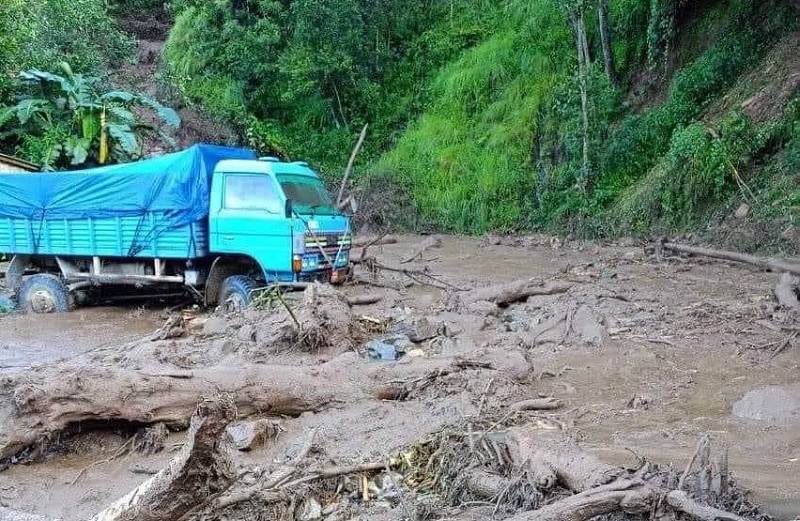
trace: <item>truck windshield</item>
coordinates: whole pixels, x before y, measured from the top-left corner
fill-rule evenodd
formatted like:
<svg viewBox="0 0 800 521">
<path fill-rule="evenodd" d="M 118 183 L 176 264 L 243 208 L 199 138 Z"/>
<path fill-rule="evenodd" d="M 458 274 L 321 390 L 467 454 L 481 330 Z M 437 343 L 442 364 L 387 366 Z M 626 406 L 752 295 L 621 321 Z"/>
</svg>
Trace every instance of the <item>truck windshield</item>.
<svg viewBox="0 0 800 521">
<path fill-rule="evenodd" d="M 308 176 L 293 174 L 278 174 L 277 178 L 287 198 L 292 200 L 294 207 L 297 212 L 302 214 L 333 215 L 338 215 L 339 213 L 331 199 L 324 185 L 320 179 Z"/>
</svg>

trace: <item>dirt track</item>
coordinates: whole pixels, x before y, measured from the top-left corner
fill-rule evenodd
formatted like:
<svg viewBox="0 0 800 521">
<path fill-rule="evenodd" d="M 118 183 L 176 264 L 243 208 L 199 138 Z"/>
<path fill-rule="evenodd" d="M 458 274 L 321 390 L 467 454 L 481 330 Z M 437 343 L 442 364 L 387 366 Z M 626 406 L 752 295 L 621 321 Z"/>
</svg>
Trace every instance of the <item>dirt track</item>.
<svg viewBox="0 0 800 521">
<path fill-rule="evenodd" d="M 770 361 L 769 353 L 787 337 L 772 325 L 781 318 L 771 294 L 777 275 L 723 262 L 673 259 L 660 262 L 645 256 L 642 247 L 564 244 L 554 239 L 532 237 L 512 240 L 445 238 L 442 247 L 423 252 L 423 260 L 403 265 L 416 270 L 427 267 L 450 285 L 469 288 L 533 277 L 572 283 L 567 294 L 535 297 L 500 311 L 458 303 L 447 292 L 418 284 L 404 289 L 348 288 L 346 293 L 383 292 L 384 300 L 374 305 L 355 308 L 355 314 L 381 318 L 424 317 L 447 324 L 447 333 L 417 346 L 426 356 L 389 363 L 374 362 L 340 343 L 318 353 L 269 353 L 259 341 L 258 317 L 227 320 L 227 329 L 208 339 L 129 343 L 161 326 L 159 314 L 131 309 L 87 309 L 65 317 L 0 316 L 0 376 L 24 377 L 30 364 L 65 374 L 79 373 L 83 366 L 142 369 L 206 370 L 242 359 L 248 363 L 316 367 L 344 377 L 366 375 L 376 381 L 420 375 L 455 356 L 491 362 L 498 371 L 470 371 L 444 378 L 410 401 L 363 400 L 281 421 L 283 430 L 271 444 L 241 456 L 248 461 L 270 461 L 296 449 L 308 427 L 319 428 L 320 452 L 329 460 L 357 460 L 397 453 L 429 433 L 474 414 L 479 407 L 499 408 L 513 401 L 540 395 L 557 397 L 565 404 L 561 411 L 535 416 L 577 435 L 582 445 L 611 463 L 634 465 L 634 453 L 683 468 L 703 433 L 710 433 L 716 444 L 730 443 L 731 472 L 779 519 L 790 519 L 800 511 L 800 396 L 798 371 L 800 349 L 792 345 Z M 75 484 L 70 484 L 82 468 L 113 455 L 127 437 L 103 432 L 74 437 L 32 465 L 15 465 L 0 473 L 0 506 L 72 520 L 94 513 L 148 477 L 130 469 L 157 468 L 172 456 L 169 451 L 149 457 L 129 455 L 89 468 Z M 786 395 L 774 395 L 763 404 L 739 406 L 740 415 L 769 415 L 768 421 L 734 417 L 733 406 L 749 391 L 783 385 Z M 421 241 L 420 237 L 405 237 L 398 244 L 370 248 L 384 264 L 395 266 Z M 354 514 L 375 518 L 388 509 L 378 504 Z M 401 287 L 410 279 L 391 273 L 379 281 Z M 169 443 L 182 441 L 182 433 L 171 434 Z"/>
</svg>

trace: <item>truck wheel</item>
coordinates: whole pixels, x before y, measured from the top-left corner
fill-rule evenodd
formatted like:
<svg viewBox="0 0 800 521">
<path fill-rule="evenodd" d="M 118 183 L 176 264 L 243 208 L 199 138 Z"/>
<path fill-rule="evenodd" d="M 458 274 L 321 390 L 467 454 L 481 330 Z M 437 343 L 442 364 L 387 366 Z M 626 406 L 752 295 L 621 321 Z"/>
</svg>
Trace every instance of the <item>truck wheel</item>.
<svg viewBox="0 0 800 521">
<path fill-rule="evenodd" d="M 248 307 L 252 302 L 252 292 L 258 288 L 258 284 L 251 278 L 247 276 L 236 275 L 226 278 L 220 289 L 219 298 L 219 304 L 224 310 L 235 312 L 240 311 Z"/>
<path fill-rule="evenodd" d="M 74 310 L 74 300 L 68 289 L 60 278 L 51 274 L 36 274 L 24 281 L 19 290 L 19 306 L 27 312 L 40 313 L 65 313 Z"/>
</svg>

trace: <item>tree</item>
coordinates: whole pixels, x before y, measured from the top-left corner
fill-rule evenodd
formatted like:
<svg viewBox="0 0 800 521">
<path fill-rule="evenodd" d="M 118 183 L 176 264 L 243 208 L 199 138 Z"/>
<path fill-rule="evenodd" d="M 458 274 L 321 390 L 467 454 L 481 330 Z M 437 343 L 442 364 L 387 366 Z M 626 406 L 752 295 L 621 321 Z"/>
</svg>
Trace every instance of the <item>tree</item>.
<svg viewBox="0 0 800 521">
<path fill-rule="evenodd" d="M 581 107 L 583 134 L 581 188 L 585 194 L 588 188 L 590 175 L 589 154 L 589 131 L 588 84 L 591 65 L 584 15 L 586 8 L 583 0 L 579 0 L 572 5 L 567 6 L 569 19 L 572 26 L 577 52 L 579 83 L 581 99 Z"/>
<path fill-rule="evenodd" d="M 600 36 L 606 74 L 611 84 L 616 88 L 619 86 L 619 82 L 612 46 L 608 10 L 608 0 L 598 0 L 597 8 L 598 12 Z"/>
<path fill-rule="evenodd" d="M 48 170 L 68 165 L 73 167 L 93 163 L 102 164 L 127 160 L 138 156 L 140 149 L 138 135 L 146 131 L 157 133 L 169 146 L 174 146 L 170 136 L 159 129 L 142 125 L 133 110 L 136 106 L 152 110 L 159 120 L 174 130 L 180 125 L 180 119 L 176 112 L 145 96 L 122 91 L 101 92 L 98 77 L 74 73 L 65 61 L 60 66 L 62 75 L 36 70 L 19 73 L 20 88 L 24 93 L 14 106 L 0 107 L 0 128 L 11 127 L 0 133 L 0 139 L 16 139 L 19 143 L 20 155 Z"/>
</svg>

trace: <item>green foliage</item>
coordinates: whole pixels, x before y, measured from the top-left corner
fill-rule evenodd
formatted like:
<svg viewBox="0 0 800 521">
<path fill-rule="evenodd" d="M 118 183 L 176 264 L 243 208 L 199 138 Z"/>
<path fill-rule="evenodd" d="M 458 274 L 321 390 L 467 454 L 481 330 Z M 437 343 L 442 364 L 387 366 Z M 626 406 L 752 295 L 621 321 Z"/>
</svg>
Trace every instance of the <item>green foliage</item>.
<svg viewBox="0 0 800 521">
<path fill-rule="evenodd" d="M 103 0 L 43 0 L 39 1 L 3 0 L 0 10 L 0 70 L 4 76 L 31 68 L 54 69 L 60 61 L 68 61 L 77 72 L 95 72 L 117 64 L 132 54 L 132 41 L 121 32 L 109 16 Z"/>
<path fill-rule="evenodd" d="M 475 2 L 464 0 L 293 0 L 289 1 L 255 0 L 182 0 L 171 5 L 177 17 L 164 53 L 170 77 L 187 100 L 201 105 L 213 114 L 236 125 L 253 143 L 281 151 L 309 159 L 328 174 L 341 171 L 357 134 L 365 122 L 370 122 L 370 136 L 364 155 L 373 155 L 396 139 L 413 115 L 419 113 L 429 92 L 427 82 L 435 70 L 464 49 L 480 40 L 497 10 L 498 0 Z"/>
<path fill-rule="evenodd" d="M 149 129 L 138 122 L 132 110 L 133 105 L 148 108 L 166 125 L 174 129 L 180 125 L 180 119 L 175 111 L 145 96 L 119 91 L 102 92 L 98 78 L 73 72 L 69 64 L 61 63 L 61 75 L 35 70 L 19 73 L 19 102 L 15 105 L 0 107 L 0 129 L 7 128 L 0 138 L 16 138 L 19 144 L 18 151 L 22 157 L 47 169 L 81 166 L 88 164 L 103 164 L 109 161 L 122 161 L 137 157 L 140 148 L 137 134 Z"/>
<path fill-rule="evenodd" d="M 775 155 L 775 176 L 797 167 L 799 151 L 788 116 L 768 124 L 755 123 L 727 107 L 707 121 L 708 108 L 726 92 L 745 69 L 756 65 L 777 38 L 794 28 L 797 17 L 788 2 L 746 0 L 691 2 L 684 0 L 609 0 L 613 49 L 623 83 L 619 90 L 606 81 L 593 2 L 555 2 L 547 0 L 178 0 L 168 3 L 155 0 L 109 1 L 108 10 L 121 17 L 139 10 L 170 8 L 176 19 L 164 53 L 165 74 L 183 98 L 233 125 L 250 146 L 265 154 L 310 160 L 330 183 L 338 179 L 361 127 L 369 122 L 369 136 L 354 175 L 368 193 L 378 194 L 377 186 L 391 185 L 394 199 L 407 206 L 407 213 L 392 206 L 391 214 L 406 225 L 473 233 L 494 229 L 511 231 L 523 228 L 569 229 L 585 234 L 641 232 L 660 226 L 686 228 L 742 191 L 736 175 L 762 193 L 749 175 L 763 157 Z M 89 104 L 105 107 L 106 125 L 96 117 L 96 109 L 57 108 L 43 92 L 19 92 L 5 73 L 0 79 L 0 138 L 14 141 L 23 156 L 58 166 L 92 161 L 100 152 L 96 135 L 105 130 L 119 158 L 136 155 L 138 126 L 130 105 L 134 102 L 156 111 L 162 120 L 176 124 L 174 112 L 127 93 L 108 93 Z M 96 73 L 124 58 L 130 46 L 111 23 L 100 0 L 44 0 L 40 2 L 6 0 L 0 10 L 0 65 L 5 72 L 31 68 L 50 71 L 61 56 L 70 56 L 78 73 Z M 589 178 L 584 190 L 582 105 L 575 44 L 568 16 L 569 9 L 583 12 L 592 64 L 588 69 Z M 770 196 L 779 209 L 792 208 L 795 185 L 779 183 L 787 194 Z M 64 87 L 56 78 L 39 78 L 53 93 Z"/>
</svg>

